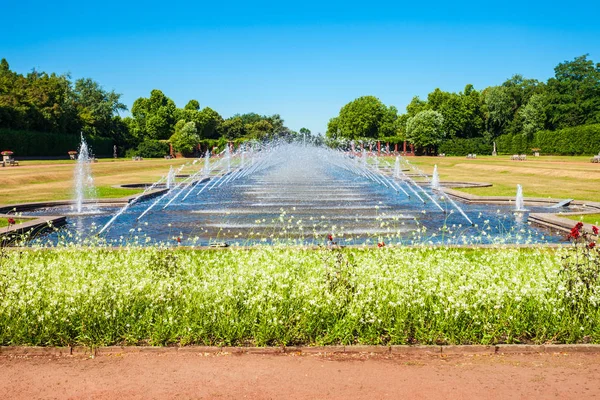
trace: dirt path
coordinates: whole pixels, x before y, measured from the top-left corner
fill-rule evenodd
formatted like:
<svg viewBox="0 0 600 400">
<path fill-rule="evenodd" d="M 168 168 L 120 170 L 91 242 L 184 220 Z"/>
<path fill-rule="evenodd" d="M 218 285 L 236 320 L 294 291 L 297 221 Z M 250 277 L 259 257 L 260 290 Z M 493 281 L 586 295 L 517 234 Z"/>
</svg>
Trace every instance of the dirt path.
<svg viewBox="0 0 600 400">
<path fill-rule="evenodd" d="M 600 354 L 451 355 L 444 357 L 437 356 L 379 355 L 338 355 L 330 357 L 319 355 L 197 354 L 132 353 L 128 354 L 100 356 L 94 359 L 79 357 L 0 357 L 0 399 L 7 399 L 226 399 L 445 399 L 569 399 L 600 398 Z"/>
</svg>

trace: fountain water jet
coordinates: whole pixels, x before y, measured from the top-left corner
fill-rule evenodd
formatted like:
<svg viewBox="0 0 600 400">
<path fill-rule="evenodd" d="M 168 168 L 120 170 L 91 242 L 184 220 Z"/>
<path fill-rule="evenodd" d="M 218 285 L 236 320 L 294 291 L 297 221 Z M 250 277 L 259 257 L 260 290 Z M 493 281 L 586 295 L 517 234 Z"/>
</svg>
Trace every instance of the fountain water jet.
<svg viewBox="0 0 600 400">
<path fill-rule="evenodd" d="M 172 166 L 170 166 L 169 172 L 166 179 L 166 187 L 167 189 L 171 189 L 173 186 L 175 182 L 176 173 Z"/>
<path fill-rule="evenodd" d="M 524 207 L 524 202 L 522 186 L 519 184 L 517 184 L 517 189 L 515 201 L 515 211 L 520 212 L 527 211 Z"/>
<path fill-rule="evenodd" d="M 434 190 L 439 190 L 440 188 L 440 183 L 439 176 L 438 172 L 437 165 L 434 165 L 434 168 L 432 176 L 431 184 L 431 188 Z"/>
<path fill-rule="evenodd" d="M 83 205 L 86 198 L 96 198 L 96 193 L 91 168 L 91 162 L 88 145 L 81 134 L 81 142 L 74 175 L 75 197 L 75 209 L 78 214 L 81 214 L 83 210 Z"/>
</svg>

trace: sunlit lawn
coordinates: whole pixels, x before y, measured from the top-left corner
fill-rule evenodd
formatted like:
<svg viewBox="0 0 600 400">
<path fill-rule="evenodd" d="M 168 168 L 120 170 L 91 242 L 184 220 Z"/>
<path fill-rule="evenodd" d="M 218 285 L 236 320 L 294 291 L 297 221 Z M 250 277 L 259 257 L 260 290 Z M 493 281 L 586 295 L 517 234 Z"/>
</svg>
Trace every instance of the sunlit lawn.
<svg viewBox="0 0 600 400">
<path fill-rule="evenodd" d="M 480 156 L 476 159 L 468 159 L 464 157 L 408 157 L 409 161 L 429 174 L 433 173 L 433 167 L 437 164 L 440 177 L 442 181 L 463 181 L 492 183 L 493 187 L 458 189 L 465 192 L 480 195 L 514 196 L 516 192 L 516 184 L 522 184 L 525 197 L 539 197 L 570 198 L 582 200 L 600 201 L 600 164 L 590 162 L 588 156 L 552 156 L 530 157 L 525 161 L 512 161 L 508 155 L 494 156 Z M 385 159 L 392 164 L 394 160 L 392 156 Z"/>
<path fill-rule="evenodd" d="M 600 214 L 589 214 L 585 215 L 581 215 L 567 216 L 567 218 L 569 218 L 573 220 L 580 221 L 598 226 L 600 226 Z"/>
<path fill-rule="evenodd" d="M 0 204 L 12 204 L 22 202 L 27 202 L 70 199 L 73 195 L 73 179 L 75 162 L 67 160 L 54 160 L 50 161 L 23 161 L 20 166 L 9 168 L 0 168 Z M 192 160 L 186 159 L 167 160 L 163 159 L 151 159 L 140 161 L 106 159 L 92 165 L 92 170 L 99 197 L 104 198 L 123 197 L 140 192 L 139 190 L 112 188 L 113 185 L 129 183 L 152 183 L 167 174 L 170 166 L 177 167 Z M 181 172 L 186 174 L 186 169 Z"/>
</svg>

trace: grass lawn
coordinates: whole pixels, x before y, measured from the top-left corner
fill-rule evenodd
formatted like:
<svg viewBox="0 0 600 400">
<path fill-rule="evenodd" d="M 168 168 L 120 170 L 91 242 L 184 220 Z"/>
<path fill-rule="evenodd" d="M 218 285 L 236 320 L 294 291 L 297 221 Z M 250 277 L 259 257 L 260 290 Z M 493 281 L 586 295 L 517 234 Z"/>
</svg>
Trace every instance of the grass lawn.
<svg viewBox="0 0 600 400">
<path fill-rule="evenodd" d="M 581 200 L 600 201 L 600 164 L 589 162 L 589 156 L 552 156 L 530 157 L 525 161 L 511 161 L 507 155 L 496 156 L 480 156 L 476 159 L 467 159 L 463 157 L 409 157 L 409 161 L 429 174 L 433 173 L 433 166 L 437 165 L 441 181 L 463 181 L 492 183 L 493 187 L 458 189 L 465 192 L 480 195 L 514 196 L 516 192 L 516 184 L 522 184 L 525 197 L 539 197 L 570 198 Z M 386 157 L 387 161 L 393 165 L 394 157 Z"/>
<path fill-rule="evenodd" d="M 587 223 L 598 226 L 600 226 L 600 214 L 586 214 L 586 215 L 562 216 L 576 221 L 581 221 Z"/>
<path fill-rule="evenodd" d="M 53 160 L 49 161 L 23 161 L 20 166 L 9 168 L 0 168 L 0 197 L 2 204 L 10 204 L 50 200 L 65 200 L 73 197 L 73 179 L 75 162 L 70 160 Z M 123 197 L 140 192 L 140 190 L 130 189 L 115 189 L 112 185 L 131 183 L 153 183 L 162 176 L 167 174 L 171 165 L 175 168 L 192 160 L 186 159 L 167 160 L 163 159 L 146 159 L 142 161 L 134 161 L 127 159 L 101 159 L 100 162 L 91 164 L 95 184 L 98 190 L 98 197 L 107 198 Z M 198 166 L 182 169 L 182 173 L 194 172 Z"/>
<path fill-rule="evenodd" d="M 0 218 L 0 228 L 3 228 L 8 226 L 8 219 L 6 218 Z M 19 224 L 30 220 L 31 219 L 15 218 L 14 219 L 16 224 Z"/>
</svg>

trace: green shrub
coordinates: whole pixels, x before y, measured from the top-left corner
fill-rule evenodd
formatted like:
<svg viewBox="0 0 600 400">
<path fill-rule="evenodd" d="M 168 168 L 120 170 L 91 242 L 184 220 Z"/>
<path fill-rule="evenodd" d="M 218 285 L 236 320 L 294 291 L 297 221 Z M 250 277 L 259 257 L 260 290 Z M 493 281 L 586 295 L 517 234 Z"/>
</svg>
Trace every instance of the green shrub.
<svg viewBox="0 0 600 400">
<path fill-rule="evenodd" d="M 462 156 L 469 154 L 492 154 L 493 146 L 484 138 L 454 138 L 445 141 L 438 147 L 438 152 L 449 155 Z"/>
<path fill-rule="evenodd" d="M 151 139 L 147 139 L 140 143 L 136 149 L 127 151 L 126 155 L 129 157 L 137 156 L 145 158 L 161 158 L 169 154 L 170 147 L 168 143 L 163 141 Z"/>
<path fill-rule="evenodd" d="M 498 152 L 504 154 L 530 153 L 532 148 L 539 148 L 541 152 L 545 154 L 566 155 L 587 155 L 598 154 L 600 151 L 600 124 L 584 125 L 553 131 L 539 131 L 534 134 L 532 139 L 528 139 L 523 135 L 502 135 L 496 139 Z"/>
<path fill-rule="evenodd" d="M 78 150 L 80 143 L 80 136 L 76 135 L 29 131 L 21 131 L 6 129 L 0 129 L 0 150 L 12 150 L 16 158 L 24 156 L 34 157 L 37 156 L 61 156 L 68 157 L 67 152 L 71 150 Z M 112 156 L 113 152 L 113 141 L 109 138 L 84 136 L 93 154 L 98 157 L 105 156 Z"/>
</svg>

